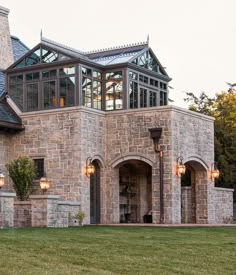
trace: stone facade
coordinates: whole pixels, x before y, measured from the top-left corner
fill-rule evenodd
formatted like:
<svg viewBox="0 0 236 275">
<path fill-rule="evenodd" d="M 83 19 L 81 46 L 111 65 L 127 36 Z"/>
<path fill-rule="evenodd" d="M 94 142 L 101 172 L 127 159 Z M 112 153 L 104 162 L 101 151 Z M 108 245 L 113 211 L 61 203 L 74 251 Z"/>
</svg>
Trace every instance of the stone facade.
<svg viewBox="0 0 236 275">
<path fill-rule="evenodd" d="M 14 227 L 21 228 L 27 227 L 31 227 L 32 225 L 32 206 L 31 201 L 15 201 L 14 204 Z"/>
<path fill-rule="evenodd" d="M 118 111 L 107 113 L 82 107 L 74 107 L 54 110 L 20 114 L 26 130 L 6 138 L 2 137 L 4 144 L 8 144 L 6 150 L 10 160 L 22 155 L 26 155 L 35 158 L 44 158 L 47 175 L 53 182 L 47 194 L 59 196 L 64 200 L 79 202 L 86 215 L 85 223 L 90 223 L 90 196 L 89 179 L 84 175 L 86 159 L 89 155 L 100 163 L 101 169 L 100 177 L 101 223 L 120 223 L 119 167 L 124 163 L 133 160 L 139 161 L 149 166 L 151 170 L 151 189 L 147 192 L 151 192 L 151 209 L 146 209 L 147 202 L 143 201 L 139 221 L 142 222 L 142 216 L 150 210 L 152 214 L 153 223 L 160 223 L 160 183 L 159 154 L 155 152 L 153 142 L 149 132 L 150 128 L 162 128 L 162 134 L 159 144 L 159 150 L 163 151 L 164 181 L 164 223 L 181 223 L 181 192 L 180 179 L 176 174 L 176 160 L 178 156 L 183 155 L 185 164 L 190 166 L 195 172 L 196 190 L 196 223 L 206 223 L 216 221 L 214 216 L 210 210 L 214 202 L 210 199 L 210 188 L 213 184 L 210 179 L 209 172 L 214 159 L 213 122 L 212 118 L 172 106 L 149 108 L 142 110 L 132 110 Z M 11 183 L 7 178 L 7 184 L 9 191 Z M 42 200 L 42 210 L 47 207 Z M 37 226 L 36 219 L 32 225 Z"/>
</svg>

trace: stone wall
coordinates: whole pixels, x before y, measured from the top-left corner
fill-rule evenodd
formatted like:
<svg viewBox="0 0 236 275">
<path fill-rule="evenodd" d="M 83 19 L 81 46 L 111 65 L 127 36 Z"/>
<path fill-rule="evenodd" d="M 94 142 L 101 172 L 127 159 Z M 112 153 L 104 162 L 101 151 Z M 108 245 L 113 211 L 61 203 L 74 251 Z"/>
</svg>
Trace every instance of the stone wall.
<svg viewBox="0 0 236 275">
<path fill-rule="evenodd" d="M 211 207 L 212 213 L 211 212 L 212 219 L 208 222 L 213 223 L 218 223 L 220 224 L 225 223 L 229 223 L 233 222 L 233 189 L 224 188 L 212 187 L 211 192 L 211 199 L 212 209 Z"/>
<path fill-rule="evenodd" d="M 181 192 L 180 179 L 175 173 L 177 157 L 182 155 L 186 161 L 190 161 L 203 164 L 200 169 L 196 164 L 196 170 L 201 170 L 201 174 L 197 175 L 199 184 L 197 188 L 198 193 L 195 195 L 204 197 L 203 204 L 198 204 L 199 217 L 198 222 L 207 222 L 207 186 L 208 182 L 207 171 L 214 159 L 214 144 L 213 135 L 214 131 L 212 118 L 179 108 L 168 106 L 156 108 L 150 108 L 139 110 L 133 110 L 114 112 L 106 114 L 107 125 L 106 140 L 106 184 L 107 191 L 106 204 L 108 209 L 114 209 L 106 217 L 106 222 L 117 222 L 117 217 L 115 213 L 118 211 L 118 199 L 116 195 L 118 182 L 116 167 L 123 161 L 130 159 L 139 159 L 148 162 L 152 167 L 152 203 L 153 223 L 160 223 L 160 199 L 159 195 L 160 191 L 159 156 L 154 150 L 153 141 L 150 137 L 149 129 L 162 127 L 162 135 L 159 144 L 159 149 L 163 151 L 164 173 L 164 223 L 181 223 Z"/>
<path fill-rule="evenodd" d="M 75 107 L 21 114 L 25 130 L 9 138 L 10 146 L 9 153 L 11 160 L 21 155 L 27 155 L 33 158 L 44 158 L 46 175 L 52 180 L 52 184 L 47 193 L 60 196 L 64 200 L 81 202 L 81 209 L 86 212 L 85 223 L 90 223 L 90 196 L 89 179 L 84 175 L 87 156 L 97 160 L 101 166 L 101 223 L 119 223 L 119 163 L 125 160 L 134 159 L 144 161 L 152 167 L 152 211 L 154 223 L 160 223 L 160 189 L 159 156 L 154 150 L 153 141 L 150 137 L 149 129 L 162 127 L 162 134 L 159 144 L 159 149 L 163 151 L 164 177 L 164 223 L 181 223 L 181 195 L 180 178 L 175 174 L 177 156 L 182 155 L 186 161 L 201 163 L 199 167 L 195 166 L 196 170 L 201 170 L 198 176 L 197 197 L 204 197 L 201 203 L 196 203 L 199 213 L 198 222 L 207 222 L 207 214 L 208 200 L 207 195 L 208 184 L 207 171 L 214 159 L 213 128 L 213 122 L 211 118 L 182 109 L 170 106 L 137 110 L 127 110 L 103 113 L 104 112 L 82 107 Z"/>
<path fill-rule="evenodd" d="M 31 227 L 32 225 L 32 206 L 31 201 L 15 201 L 14 204 L 14 227 L 21 228 L 27 227 Z"/>
<path fill-rule="evenodd" d="M 13 227 L 14 225 L 14 208 L 13 206 L 15 195 L 16 194 L 12 193 L 0 192 L 0 228 L 5 227 Z"/>
</svg>

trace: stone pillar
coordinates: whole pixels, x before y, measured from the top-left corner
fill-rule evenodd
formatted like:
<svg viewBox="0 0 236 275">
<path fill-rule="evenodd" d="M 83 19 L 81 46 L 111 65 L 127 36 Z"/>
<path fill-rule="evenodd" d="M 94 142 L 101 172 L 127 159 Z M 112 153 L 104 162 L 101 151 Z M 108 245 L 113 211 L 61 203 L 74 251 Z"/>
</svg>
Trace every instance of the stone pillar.
<svg viewBox="0 0 236 275">
<path fill-rule="evenodd" d="M 19 227 L 17 228 L 26 227 L 31 227 L 32 225 L 32 218 L 31 201 L 15 201 L 14 204 L 14 227 Z"/>
<path fill-rule="evenodd" d="M 0 6 L 0 34 L 1 32 L 0 39 L 0 46 L 1 44 L 0 51 L 0 70 L 3 70 L 10 66 L 14 62 L 13 57 L 12 47 L 10 33 L 9 24 L 8 19 L 9 9 L 5 8 Z"/>
<path fill-rule="evenodd" d="M 32 227 L 56 227 L 57 225 L 57 209 L 59 196 L 55 195 L 31 195 L 30 198 L 32 205 Z"/>
<path fill-rule="evenodd" d="M 58 210 L 57 214 L 58 212 L 57 218 L 57 222 L 56 226 L 59 227 L 68 227 L 69 219 L 68 215 L 69 211 L 69 202 L 65 201 L 59 201 L 58 203 L 58 207 L 57 212 Z"/>
<path fill-rule="evenodd" d="M 14 225 L 14 198 L 17 196 L 15 195 L 17 194 L 13 193 L 0 192 L 0 228 L 9 227 L 13 227 Z"/>
</svg>

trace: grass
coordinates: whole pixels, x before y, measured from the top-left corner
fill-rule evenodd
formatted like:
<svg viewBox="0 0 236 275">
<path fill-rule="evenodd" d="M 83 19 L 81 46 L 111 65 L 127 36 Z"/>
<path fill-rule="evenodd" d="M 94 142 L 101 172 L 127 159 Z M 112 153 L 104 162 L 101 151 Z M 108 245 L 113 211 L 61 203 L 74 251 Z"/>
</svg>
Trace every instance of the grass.
<svg viewBox="0 0 236 275">
<path fill-rule="evenodd" d="M 38 228 L 24 229 L 6 229 L 0 230 L 0 274 L 22 274 L 26 275 L 31 274 L 108 274 L 236 274 L 236 228 L 168 228 L 146 227 L 88 227 L 84 227 L 61 229 Z"/>
</svg>

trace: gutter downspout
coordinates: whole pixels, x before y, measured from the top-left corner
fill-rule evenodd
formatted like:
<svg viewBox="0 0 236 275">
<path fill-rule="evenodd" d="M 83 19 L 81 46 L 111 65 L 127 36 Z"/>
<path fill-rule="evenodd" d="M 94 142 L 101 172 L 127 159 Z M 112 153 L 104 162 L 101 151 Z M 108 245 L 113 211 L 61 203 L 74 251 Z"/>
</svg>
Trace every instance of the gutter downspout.
<svg viewBox="0 0 236 275">
<path fill-rule="evenodd" d="M 161 139 L 162 128 L 151 128 L 149 130 L 154 143 L 154 149 L 156 153 L 158 153 L 159 158 L 159 162 L 160 184 L 160 224 L 163 224 L 164 222 L 164 192 L 163 183 L 164 185 L 163 177 L 164 173 L 163 158 L 163 151 L 158 148 L 160 137 Z"/>
</svg>

